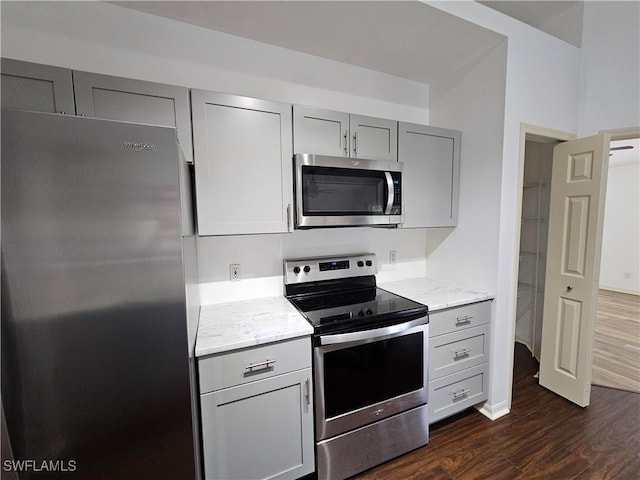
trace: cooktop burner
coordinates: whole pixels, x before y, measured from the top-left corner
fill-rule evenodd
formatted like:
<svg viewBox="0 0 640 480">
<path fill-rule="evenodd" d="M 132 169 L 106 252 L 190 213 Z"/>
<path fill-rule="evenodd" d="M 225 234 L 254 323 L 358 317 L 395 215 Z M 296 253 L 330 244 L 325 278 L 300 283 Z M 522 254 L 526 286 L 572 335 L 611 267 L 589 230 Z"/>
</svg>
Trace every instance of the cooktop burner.
<svg viewBox="0 0 640 480">
<path fill-rule="evenodd" d="M 375 277 L 376 264 L 374 253 L 347 257 L 339 257 L 292 260 L 285 261 L 285 289 L 287 298 L 305 317 L 313 327 L 316 334 L 359 330 L 398 323 L 428 315 L 428 307 L 377 287 Z"/>
</svg>

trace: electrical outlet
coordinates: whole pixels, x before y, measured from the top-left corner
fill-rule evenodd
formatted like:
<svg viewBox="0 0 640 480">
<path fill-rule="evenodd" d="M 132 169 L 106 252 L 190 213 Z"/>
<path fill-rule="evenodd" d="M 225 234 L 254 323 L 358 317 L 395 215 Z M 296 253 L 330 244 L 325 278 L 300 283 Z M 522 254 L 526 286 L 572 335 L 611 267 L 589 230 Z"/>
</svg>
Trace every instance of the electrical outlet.
<svg viewBox="0 0 640 480">
<path fill-rule="evenodd" d="M 240 279 L 240 264 L 230 264 L 230 281 L 239 281 Z"/>
<path fill-rule="evenodd" d="M 396 262 L 397 256 L 397 252 L 394 250 L 390 250 L 389 253 L 389 263 L 391 264 L 395 264 Z"/>
</svg>

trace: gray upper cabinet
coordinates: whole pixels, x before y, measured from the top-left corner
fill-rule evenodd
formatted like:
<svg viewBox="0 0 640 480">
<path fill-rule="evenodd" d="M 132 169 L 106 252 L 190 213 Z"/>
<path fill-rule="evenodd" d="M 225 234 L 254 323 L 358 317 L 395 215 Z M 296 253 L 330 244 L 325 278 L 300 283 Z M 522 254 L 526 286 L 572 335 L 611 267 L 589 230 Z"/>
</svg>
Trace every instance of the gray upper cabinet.
<svg viewBox="0 0 640 480">
<path fill-rule="evenodd" d="M 398 122 L 390 120 L 351 114 L 350 119 L 351 157 L 378 160 L 382 160 L 397 161 L 397 136 Z"/>
<path fill-rule="evenodd" d="M 275 233 L 291 231 L 292 197 L 292 130 L 291 105 L 238 96 L 192 89 L 191 95 L 193 123 L 198 231 L 200 235 Z"/>
<path fill-rule="evenodd" d="M 77 115 L 140 123 L 176 127 L 178 139 L 187 162 L 193 162 L 189 105 L 189 93 L 188 88 L 85 72 L 73 71 L 73 78 Z"/>
<path fill-rule="evenodd" d="M 398 160 L 404 163 L 403 182 L 404 228 L 456 226 L 457 222 L 459 187 L 460 147 L 461 134 L 457 131 L 415 124 L 400 122 L 398 138 Z"/>
<path fill-rule="evenodd" d="M 397 122 L 392 120 L 351 114 L 312 107 L 294 105 L 293 113 L 294 119 L 294 152 L 336 156 L 340 156 L 378 160 L 397 161 Z"/>
<path fill-rule="evenodd" d="M 1 62 L 1 97 L 2 107 L 24 110 L 52 113 L 64 113 L 75 114 L 73 92 L 72 75 L 71 70 L 63 68 L 37 64 L 3 58 Z"/>
<path fill-rule="evenodd" d="M 347 113 L 297 105 L 293 105 L 294 133 L 294 152 L 333 156 L 349 156 L 349 114 Z"/>
</svg>

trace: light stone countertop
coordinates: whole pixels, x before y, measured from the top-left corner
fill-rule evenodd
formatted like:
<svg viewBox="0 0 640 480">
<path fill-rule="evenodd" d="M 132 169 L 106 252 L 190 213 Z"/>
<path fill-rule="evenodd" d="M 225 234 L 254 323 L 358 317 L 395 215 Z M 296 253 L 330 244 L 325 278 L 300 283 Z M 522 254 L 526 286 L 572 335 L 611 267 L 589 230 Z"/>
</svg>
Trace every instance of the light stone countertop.
<svg viewBox="0 0 640 480">
<path fill-rule="evenodd" d="M 439 310 L 492 299 L 494 297 L 491 293 L 473 290 L 438 280 L 424 277 L 418 278 L 380 283 L 377 285 L 381 288 L 423 304 L 429 306 L 429 312 L 433 312 Z"/>
<path fill-rule="evenodd" d="M 219 353 L 252 346 L 309 335 L 313 334 L 313 328 L 288 300 L 283 297 L 259 298 L 212 305 L 205 305 L 201 306 L 199 325 L 195 350 L 196 357 Z"/>
<path fill-rule="evenodd" d="M 309 335 L 313 334 L 313 329 L 307 321 L 287 299 L 281 296 L 260 298 L 201 306 L 195 353 L 197 357 Z M 487 292 L 478 291 L 430 278 L 414 278 L 378 283 L 379 287 L 428 306 L 430 312 L 491 299 L 493 295 Z"/>
</svg>

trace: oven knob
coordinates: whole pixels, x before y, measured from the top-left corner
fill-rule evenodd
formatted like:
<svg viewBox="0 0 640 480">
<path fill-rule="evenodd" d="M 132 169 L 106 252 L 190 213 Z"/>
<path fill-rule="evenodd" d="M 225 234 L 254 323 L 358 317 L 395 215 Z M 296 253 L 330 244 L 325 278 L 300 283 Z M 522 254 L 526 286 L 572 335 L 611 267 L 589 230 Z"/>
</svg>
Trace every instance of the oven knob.
<svg viewBox="0 0 640 480">
<path fill-rule="evenodd" d="M 358 267 L 364 267 L 364 262 L 361 260 L 357 262 Z"/>
<path fill-rule="evenodd" d="M 372 315 L 373 313 L 371 309 L 367 309 L 366 312 L 367 315 Z"/>
<path fill-rule="evenodd" d="M 365 315 L 364 311 L 360 310 L 358 313 L 358 317 L 359 316 L 361 317 Z"/>
<path fill-rule="evenodd" d="M 371 260 L 367 260 L 366 263 L 367 266 L 370 267 L 372 266 L 372 262 Z"/>
<path fill-rule="evenodd" d="M 294 274 L 296 274 L 296 275 L 300 273 L 300 268 L 299 266 L 295 266 L 293 269 Z"/>
<path fill-rule="evenodd" d="M 309 273 L 311 269 L 310 266 L 309 267 L 308 265 L 304 267 L 304 271 L 305 273 Z"/>
</svg>

